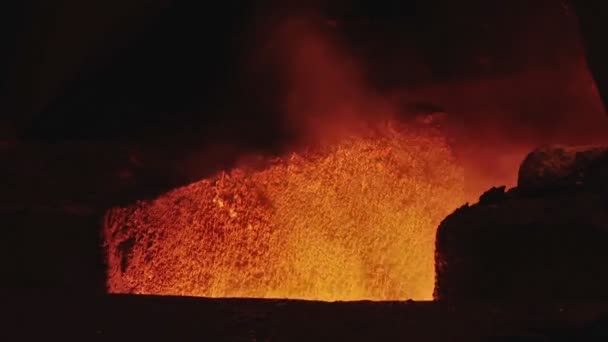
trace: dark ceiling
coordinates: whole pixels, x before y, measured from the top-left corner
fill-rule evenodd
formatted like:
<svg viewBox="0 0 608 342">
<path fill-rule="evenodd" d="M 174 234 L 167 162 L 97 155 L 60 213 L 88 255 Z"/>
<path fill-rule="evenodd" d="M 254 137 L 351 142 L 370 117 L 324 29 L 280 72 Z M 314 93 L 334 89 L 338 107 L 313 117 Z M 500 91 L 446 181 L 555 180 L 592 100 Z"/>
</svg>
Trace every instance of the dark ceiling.
<svg viewBox="0 0 608 342">
<path fill-rule="evenodd" d="M 371 75 L 378 86 L 398 87 L 418 82 L 477 76 L 473 61 L 478 56 L 490 56 L 495 62 L 494 72 L 508 72 L 534 59 L 532 44 L 527 54 L 520 51 L 526 43 L 522 37 L 542 37 L 542 49 L 558 49 L 572 41 L 576 31 L 568 27 L 555 27 L 555 34 L 541 33 L 542 23 L 532 30 L 524 24 L 549 12 L 551 17 L 564 10 L 560 1 L 546 0 L 492 2 L 477 0 L 457 1 L 290 1 L 242 1 L 233 4 L 169 0 L 137 1 L 89 1 L 85 4 L 76 0 L 57 1 L 25 0 L 8 12 L 5 44 L 13 53 L 7 55 L 8 75 L 4 84 L 3 136 L 53 140 L 155 136 L 184 131 L 211 132 L 213 127 L 227 122 L 237 127 L 253 117 L 272 127 L 274 112 L 262 99 L 277 88 L 271 77 L 253 80 L 242 71 L 243 59 L 256 48 L 252 33 L 261 23 L 268 25 L 282 14 L 313 12 L 339 23 L 338 28 L 353 52 L 373 65 Z M 406 61 L 413 53 L 432 67 L 432 79 L 420 79 Z M 227 113 L 242 112 L 248 112 L 245 116 Z"/>
</svg>

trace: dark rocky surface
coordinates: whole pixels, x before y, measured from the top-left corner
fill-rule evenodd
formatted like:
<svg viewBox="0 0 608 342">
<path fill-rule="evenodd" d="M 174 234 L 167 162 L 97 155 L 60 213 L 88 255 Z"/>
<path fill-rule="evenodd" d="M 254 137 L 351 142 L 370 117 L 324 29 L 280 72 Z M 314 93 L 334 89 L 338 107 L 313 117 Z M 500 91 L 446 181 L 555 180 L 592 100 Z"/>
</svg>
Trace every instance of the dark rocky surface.
<svg viewBox="0 0 608 342">
<path fill-rule="evenodd" d="M 539 306 L 535 303 L 486 303 L 472 302 L 461 306 L 437 302 L 339 302 L 333 303 L 287 300 L 213 299 L 178 297 L 124 296 L 78 297 L 70 296 L 52 297 L 27 294 L 2 298 L 4 309 L 8 314 L 2 333 L 8 335 L 7 340 L 32 340 L 135 341 L 380 341 L 604 341 L 608 334 L 606 317 L 602 315 L 608 305 L 595 302 L 564 303 Z"/>
<path fill-rule="evenodd" d="M 608 279 L 605 266 L 608 261 L 608 179 L 608 149 L 599 147 L 589 148 L 570 148 L 555 146 L 541 148 L 528 155 L 520 167 L 518 186 L 504 193 L 504 188 L 493 188 L 480 197 L 480 202 L 471 206 L 465 205 L 446 218 L 438 229 L 436 245 L 436 268 L 437 272 L 435 297 L 442 300 L 528 300 L 532 301 L 587 300 L 605 298 Z"/>
<path fill-rule="evenodd" d="M 569 147 L 565 146 L 545 146 L 537 149 L 528 155 L 523 162 L 519 170 L 518 181 L 518 191 L 530 194 L 553 190 L 573 190 L 578 189 L 593 192 L 605 192 L 607 188 L 606 171 L 608 171 L 608 148 L 600 146 Z"/>
</svg>

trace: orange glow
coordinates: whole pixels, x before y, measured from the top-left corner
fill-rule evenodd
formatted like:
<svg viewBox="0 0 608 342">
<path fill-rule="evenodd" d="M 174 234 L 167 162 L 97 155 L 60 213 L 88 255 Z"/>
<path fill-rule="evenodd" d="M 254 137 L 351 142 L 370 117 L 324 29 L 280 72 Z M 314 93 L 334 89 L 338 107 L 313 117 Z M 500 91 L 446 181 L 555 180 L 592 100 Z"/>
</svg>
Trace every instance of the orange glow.
<svg viewBox="0 0 608 342">
<path fill-rule="evenodd" d="M 408 129 L 389 124 L 371 132 L 350 137 L 312 152 L 295 153 L 274 161 L 261 170 L 238 168 L 172 191 L 150 202 L 141 202 L 129 207 L 112 209 L 107 215 L 104 228 L 105 245 L 107 252 L 109 293 L 121 293 L 226 297 L 292 298 L 316 300 L 360 300 L 431 299 L 434 283 L 434 240 L 436 228 L 442 219 L 464 201 L 463 173 L 443 139 L 435 131 Z"/>
</svg>

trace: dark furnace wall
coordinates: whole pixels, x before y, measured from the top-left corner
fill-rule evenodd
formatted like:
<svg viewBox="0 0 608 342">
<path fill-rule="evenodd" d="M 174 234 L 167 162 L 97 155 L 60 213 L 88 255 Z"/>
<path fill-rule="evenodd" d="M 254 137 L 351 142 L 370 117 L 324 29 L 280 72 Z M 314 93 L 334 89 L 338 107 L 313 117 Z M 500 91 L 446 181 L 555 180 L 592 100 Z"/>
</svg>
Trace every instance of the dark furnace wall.
<svg viewBox="0 0 608 342">
<path fill-rule="evenodd" d="M 586 51 L 588 65 L 598 88 L 604 105 L 608 106 L 608 45 L 606 42 L 606 35 L 608 32 L 608 2 L 600 0 L 569 0 L 579 19 L 580 29 Z"/>
</svg>

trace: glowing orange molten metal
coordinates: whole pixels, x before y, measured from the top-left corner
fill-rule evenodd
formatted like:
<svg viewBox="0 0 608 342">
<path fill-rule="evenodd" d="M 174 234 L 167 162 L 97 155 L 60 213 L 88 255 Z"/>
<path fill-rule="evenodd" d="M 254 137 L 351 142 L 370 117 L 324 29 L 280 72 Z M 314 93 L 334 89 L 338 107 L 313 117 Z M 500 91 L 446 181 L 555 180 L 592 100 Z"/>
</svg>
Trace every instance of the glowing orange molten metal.
<svg viewBox="0 0 608 342">
<path fill-rule="evenodd" d="M 321 300 L 359 300 L 431 299 L 434 281 L 434 240 L 436 228 L 442 219 L 463 201 L 463 172 L 456 164 L 442 138 L 432 132 L 423 133 L 390 128 L 376 133 L 352 137 L 313 153 L 293 154 L 259 171 L 236 169 L 170 192 L 150 202 L 141 202 L 130 207 L 112 209 L 107 215 L 104 230 L 107 252 L 109 292 L 118 293 L 182 295 L 218 297 L 280 297 Z"/>
</svg>

